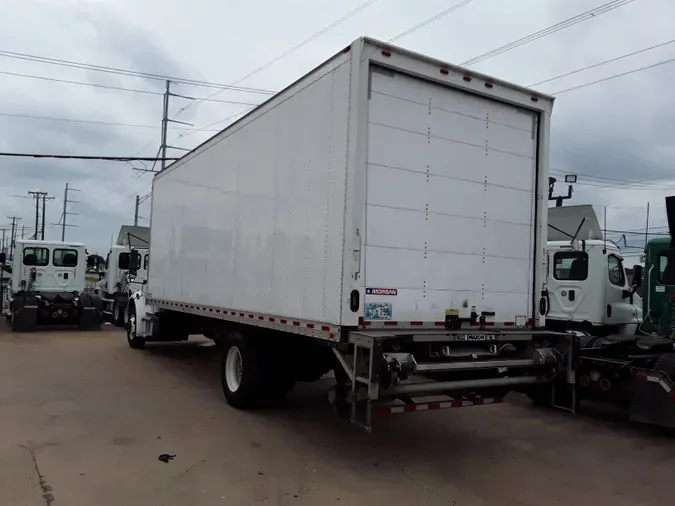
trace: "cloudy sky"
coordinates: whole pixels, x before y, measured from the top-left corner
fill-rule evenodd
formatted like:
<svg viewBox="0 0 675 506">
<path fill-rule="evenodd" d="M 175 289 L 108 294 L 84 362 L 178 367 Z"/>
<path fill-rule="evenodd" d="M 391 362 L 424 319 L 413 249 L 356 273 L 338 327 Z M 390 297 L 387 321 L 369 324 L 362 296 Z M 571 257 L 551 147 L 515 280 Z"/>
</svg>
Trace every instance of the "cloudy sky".
<svg viewBox="0 0 675 506">
<path fill-rule="evenodd" d="M 235 82 L 365 3 L 366 7 L 311 42 L 238 84 L 249 88 L 279 90 L 361 35 L 388 40 L 441 12 L 461 0 L 343 0 L 339 2 L 300 0 L 241 2 L 225 0 L 2 0 L 0 22 L 0 151 L 123 156 L 155 156 L 159 145 L 164 82 L 41 63 L 3 56 L 4 51 L 226 84 Z M 651 223 L 657 227 L 665 225 L 664 196 L 675 193 L 675 150 L 673 117 L 675 94 L 671 93 L 675 62 L 558 95 L 554 109 L 551 162 L 554 174 L 579 173 L 574 202 L 594 204 L 602 221 L 603 207 L 607 206 L 607 229 L 636 231 L 644 228 L 647 201 L 652 203 Z M 133 222 L 135 196 L 148 193 L 152 175 L 134 171 L 129 163 L 0 158 L 0 224 L 6 225 L 6 216 L 19 215 L 27 229 L 33 226 L 34 201 L 26 197 L 29 190 L 45 191 L 57 198 L 47 204 L 47 223 L 60 221 L 65 182 L 81 191 L 73 194 L 69 222 L 79 227 L 67 229 L 67 239 L 85 241 L 91 250 L 105 251 L 121 225 Z M 674 36 L 675 3 L 670 0 L 638 0 L 481 62 L 470 68 L 528 86 L 570 71 L 669 41 Z M 475 0 L 396 41 L 398 45 L 458 64 L 527 35 L 609 2 L 605 0 Z M 538 90 L 553 93 L 675 57 L 675 43 L 537 86 Z M 245 111 L 248 105 L 205 101 L 180 110 L 191 102 L 175 97 L 170 100 L 170 116 L 200 128 Z M 191 149 L 215 132 L 187 130 L 185 125 L 173 124 L 168 143 Z M 254 92 L 223 91 L 211 99 L 258 104 L 267 96 Z M 218 90 L 195 86 L 176 85 L 172 91 L 192 97 L 208 97 Z M 55 82 L 34 77 L 64 80 L 147 91 L 142 93 Z M 141 206 L 141 224 L 148 224 L 149 201 Z M 60 227 L 47 226 L 47 238 L 60 238 Z M 67 121 L 24 116 L 90 121 Z M 227 125 L 221 122 L 207 130 Z M 641 244 L 634 235 L 631 244 Z"/>
</svg>

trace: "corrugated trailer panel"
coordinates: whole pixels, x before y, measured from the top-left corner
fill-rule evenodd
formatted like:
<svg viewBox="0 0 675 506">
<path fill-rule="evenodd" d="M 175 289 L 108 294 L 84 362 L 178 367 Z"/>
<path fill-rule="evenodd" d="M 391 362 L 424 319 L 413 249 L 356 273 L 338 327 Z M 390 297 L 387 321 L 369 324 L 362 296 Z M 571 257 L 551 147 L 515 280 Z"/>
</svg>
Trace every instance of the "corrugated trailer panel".
<svg viewBox="0 0 675 506">
<path fill-rule="evenodd" d="M 153 190 L 149 296 L 154 299 L 234 309 L 340 324 L 343 240 L 350 85 L 350 53 L 339 55 L 269 101 L 236 125 L 218 135 L 156 177 Z"/>
<path fill-rule="evenodd" d="M 494 322 L 512 322 L 532 317 L 532 292 L 535 257 L 534 247 L 538 113 L 376 66 L 371 66 L 368 117 L 368 139 L 365 255 L 366 319 L 433 322 L 443 320 L 446 309 L 458 309 L 494 312 Z"/>
</svg>

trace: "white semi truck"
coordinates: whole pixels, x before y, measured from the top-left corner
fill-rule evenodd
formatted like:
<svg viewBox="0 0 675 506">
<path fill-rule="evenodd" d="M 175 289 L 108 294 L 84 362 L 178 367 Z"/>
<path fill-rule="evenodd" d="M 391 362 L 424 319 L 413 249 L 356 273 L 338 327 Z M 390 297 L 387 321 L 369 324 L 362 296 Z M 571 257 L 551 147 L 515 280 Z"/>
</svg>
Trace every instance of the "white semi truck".
<svg viewBox="0 0 675 506">
<path fill-rule="evenodd" d="M 297 381 L 316 381 L 333 368 L 337 383 L 330 396 L 338 412 L 370 430 L 372 413 L 398 413 L 500 402 L 505 393 L 543 382 L 571 368 L 571 335 L 544 330 L 549 133 L 552 97 L 371 39 L 361 38 L 154 177 L 149 278 L 127 305 L 127 334 L 130 347 L 141 348 L 148 342 L 183 340 L 199 332 L 222 346 L 222 387 L 229 404 L 241 409 L 286 392 Z"/>
<path fill-rule="evenodd" d="M 619 335 L 634 336 L 643 319 L 642 298 L 636 293 L 637 285 L 631 286 L 628 281 L 621 252 L 619 246 L 605 238 L 592 206 L 581 205 L 549 208 L 547 284 L 548 310 L 546 316 L 547 327 L 559 331 L 574 330 L 584 331 L 595 336 Z"/>
<path fill-rule="evenodd" d="M 16 239 L 11 268 L 11 280 L 9 292 L 10 304 L 8 314 L 12 330 L 18 332 L 33 331 L 37 325 L 76 324 L 82 330 L 95 330 L 101 327 L 101 303 L 97 295 L 84 293 L 86 266 L 86 256 L 85 247 L 83 243 Z"/>
<path fill-rule="evenodd" d="M 124 327 L 125 323 L 124 315 L 130 292 L 138 288 L 130 285 L 129 273 L 131 257 L 131 247 L 126 245 L 113 245 L 106 256 L 103 278 L 96 284 L 96 293 L 101 297 L 103 313 L 108 320 L 117 326 Z M 135 278 L 136 283 L 141 282 L 147 278 L 147 272 L 149 253 L 147 248 L 138 248 L 139 256 L 139 264 L 134 266 Z"/>
</svg>

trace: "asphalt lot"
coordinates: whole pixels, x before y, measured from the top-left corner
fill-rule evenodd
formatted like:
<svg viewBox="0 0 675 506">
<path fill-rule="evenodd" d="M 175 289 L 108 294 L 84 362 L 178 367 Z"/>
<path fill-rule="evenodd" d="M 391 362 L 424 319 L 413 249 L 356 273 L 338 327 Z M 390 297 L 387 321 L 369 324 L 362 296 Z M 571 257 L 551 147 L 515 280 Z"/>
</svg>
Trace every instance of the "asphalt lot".
<svg viewBox="0 0 675 506">
<path fill-rule="evenodd" d="M 335 417 L 324 400 L 329 380 L 296 388 L 283 407 L 253 412 L 238 412 L 225 404 L 220 390 L 218 353 L 214 347 L 196 344 L 153 347 L 139 352 L 128 348 L 123 333 L 111 329 L 90 333 L 59 330 L 19 335 L 10 333 L 1 322 L 0 337 L 0 505 L 267 505 L 290 504 L 325 505 L 424 505 L 463 506 L 492 505 L 594 505 L 631 506 L 672 504 L 672 473 L 675 468 L 675 434 L 626 423 L 616 415 L 598 412 L 574 417 L 558 412 L 535 409 L 518 396 L 501 405 L 389 416 L 378 420 L 371 436 Z M 163 453 L 175 455 L 167 464 L 157 458 Z"/>
</svg>

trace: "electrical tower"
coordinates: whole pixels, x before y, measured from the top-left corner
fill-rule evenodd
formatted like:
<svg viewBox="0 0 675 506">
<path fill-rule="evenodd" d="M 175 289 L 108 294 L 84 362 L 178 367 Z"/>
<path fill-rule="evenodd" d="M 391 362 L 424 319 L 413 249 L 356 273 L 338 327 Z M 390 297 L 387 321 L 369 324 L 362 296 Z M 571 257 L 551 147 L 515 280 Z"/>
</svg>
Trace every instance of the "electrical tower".
<svg viewBox="0 0 675 506">
<path fill-rule="evenodd" d="M 62 214 L 58 222 L 53 225 L 61 226 L 61 241 L 65 241 L 65 237 L 66 227 L 77 227 L 77 225 L 67 224 L 67 217 L 70 215 L 77 215 L 80 213 L 68 212 L 68 204 L 75 204 L 80 202 L 68 199 L 69 192 L 79 192 L 80 190 L 70 187 L 68 182 L 66 183 L 64 192 L 63 207 Z"/>
</svg>

